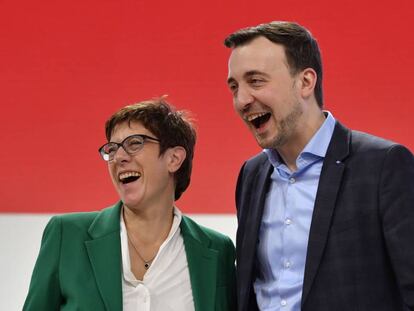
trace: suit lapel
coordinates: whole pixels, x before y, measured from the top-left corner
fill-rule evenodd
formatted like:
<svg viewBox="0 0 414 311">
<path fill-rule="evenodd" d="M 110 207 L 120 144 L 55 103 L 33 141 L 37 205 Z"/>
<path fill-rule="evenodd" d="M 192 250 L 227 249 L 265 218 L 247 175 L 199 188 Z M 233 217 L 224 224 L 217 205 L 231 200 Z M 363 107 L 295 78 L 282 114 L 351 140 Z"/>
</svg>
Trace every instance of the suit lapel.
<svg viewBox="0 0 414 311">
<path fill-rule="evenodd" d="M 238 291 L 238 298 L 240 306 L 248 306 L 251 299 L 250 294 L 252 293 L 250 289 L 252 285 L 255 267 L 255 262 L 258 238 L 261 221 L 264 208 L 266 195 L 271 181 L 270 176 L 273 170 L 269 161 L 267 161 L 267 156 L 263 155 L 263 161 L 256 171 L 252 172 L 255 175 L 250 185 L 244 185 L 246 188 L 244 195 L 247 196 L 241 201 L 245 205 L 241 207 L 244 211 L 238 227 L 237 246 L 237 279 L 239 280 L 236 284 L 240 287 Z"/>
<path fill-rule="evenodd" d="M 215 309 L 216 293 L 216 281 L 218 258 L 218 251 L 209 248 L 209 239 L 187 218 L 183 216 L 180 226 L 184 242 L 188 265 L 194 302 L 196 311 L 209 311 Z"/>
<path fill-rule="evenodd" d="M 97 286 L 104 302 L 105 306 L 108 311 L 122 311 L 122 296 L 121 273 L 121 259 L 120 236 L 120 210 L 121 202 L 113 207 L 103 210 L 94 221 L 88 231 L 93 240 L 85 241 L 85 244 L 96 280 Z"/>
<path fill-rule="evenodd" d="M 322 169 L 317 193 L 316 197 L 309 237 L 304 279 L 302 299 L 302 307 L 309 293 L 320 263 L 327 240 L 332 217 L 336 202 L 338 191 L 340 187 L 345 165 L 343 161 L 349 153 L 350 135 L 350 131 L 337 122 L 332 138 L 325 157 Z"/>
</svg>

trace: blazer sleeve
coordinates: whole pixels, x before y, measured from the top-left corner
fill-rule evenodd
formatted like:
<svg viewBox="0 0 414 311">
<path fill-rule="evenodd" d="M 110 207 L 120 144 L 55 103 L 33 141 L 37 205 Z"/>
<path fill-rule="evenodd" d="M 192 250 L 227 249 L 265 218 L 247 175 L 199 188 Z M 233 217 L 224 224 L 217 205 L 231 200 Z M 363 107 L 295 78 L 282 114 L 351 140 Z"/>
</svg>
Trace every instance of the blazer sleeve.
<svg viewBox="0 0 414 311">
<path fill-rule="evenodd" d="M 236 298 L 236 285 L 235 262 L 235 249 L 234 245 L 232 241 L 229 237 L 226 237 L 226 249 L 225 254 L 226 252 L 225 258 L 226 262 L 225 263 L 226 267 L 225 271 L 227 274 L 226 279 L 227 277 L 227 284 L 228 284 L 227 288 L 228 292 L 227 294 L 229 298 L 229 306 L 228 311 L 234 311 L 237 309 Z"/>
<path fill-rule="evenodd" d="M 410 310 L 414 310 L 414 158 L 411 152 L 401 145 L 395 145 L 389 149 L 384 162 L 380 180 L 379 203 L 383 224 L 383 231 L 389 256 L 402 296 L 404 303 Z"/>
<path fill-rule="evenodd" d="M 60 310 L 61 302 L 62 298 L 60 289 L 59 276 L 59 266 L 61 239 L 61 220 L 57 217 L 52 217 L 44 230 L 39 254 L 34 268 L 28 294 L 25 303 L 23 307 L 23 311 L 31 311 L 46 310 L 51 311 L 56 310 Z"/>
</svg>

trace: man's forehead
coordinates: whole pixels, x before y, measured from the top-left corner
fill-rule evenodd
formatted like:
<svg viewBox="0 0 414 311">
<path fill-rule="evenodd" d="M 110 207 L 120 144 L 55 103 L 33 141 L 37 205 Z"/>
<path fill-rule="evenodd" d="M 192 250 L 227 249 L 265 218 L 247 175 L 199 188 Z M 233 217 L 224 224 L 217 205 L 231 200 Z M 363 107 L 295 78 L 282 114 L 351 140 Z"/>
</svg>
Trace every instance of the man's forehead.
<svg viewBox="0 0 414 311">
<path fill-rule="evenodd" d="M 284 55 L 285 52 L 284 47 L 282 44 L 275 43 L 263 36 L 259 36 L 239 46 L 233 48 L 232 55 L 235 54 L 239 55 L 248 56 L 251 54 L 264 55 L 268 55 L 270 52 Z"/>
<path fill-rule="evenodd" d="M 281 44 L 276 44 L 263 37 L 259 37 L 249 42 L 233 49 L 229 58 L 228 67 L 228 78 L 244 76 L 249 72 L 265 72 L 287 64 L 285 54 L 284 48 Z"/>
</svg>

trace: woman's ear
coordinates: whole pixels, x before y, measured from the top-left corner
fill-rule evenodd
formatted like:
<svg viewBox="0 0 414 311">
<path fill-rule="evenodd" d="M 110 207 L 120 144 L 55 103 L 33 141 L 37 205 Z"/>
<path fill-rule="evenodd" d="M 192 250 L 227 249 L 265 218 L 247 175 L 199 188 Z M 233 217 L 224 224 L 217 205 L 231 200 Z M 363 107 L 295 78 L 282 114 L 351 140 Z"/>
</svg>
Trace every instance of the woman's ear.
<svg viewBox="0 0 414 311">
<path fill-rule="evenodd" d="M 183 147 L 179 146 L 174 147 L 170 148 L 167 150 L 168 156 L 168 164 L 167 162 L 169 173 L 174 173 L 179 170 L 186 157 L 186 151 Z"/>
</svg>

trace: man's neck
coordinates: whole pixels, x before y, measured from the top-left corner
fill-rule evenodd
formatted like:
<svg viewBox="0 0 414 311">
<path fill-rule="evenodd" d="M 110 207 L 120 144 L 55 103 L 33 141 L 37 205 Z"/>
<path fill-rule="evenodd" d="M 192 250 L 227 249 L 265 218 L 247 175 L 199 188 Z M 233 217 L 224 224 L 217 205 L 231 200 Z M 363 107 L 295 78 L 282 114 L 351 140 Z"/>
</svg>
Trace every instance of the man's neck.
<svg viewBox="0 0 414 311">
<path fill-rule="evenodd" d="M 326 119 L 324 113 L 318 108 L 319 112 L 309 116 L 307 119 L 302 120 L 296 131 L 285 144 L 277 149 L 278 152 L 283 161 L 289 169 L 293 172 L 297 170 L 296 160 L 305 147 L 315 134 L 320 128 Z"/>
</svg>

